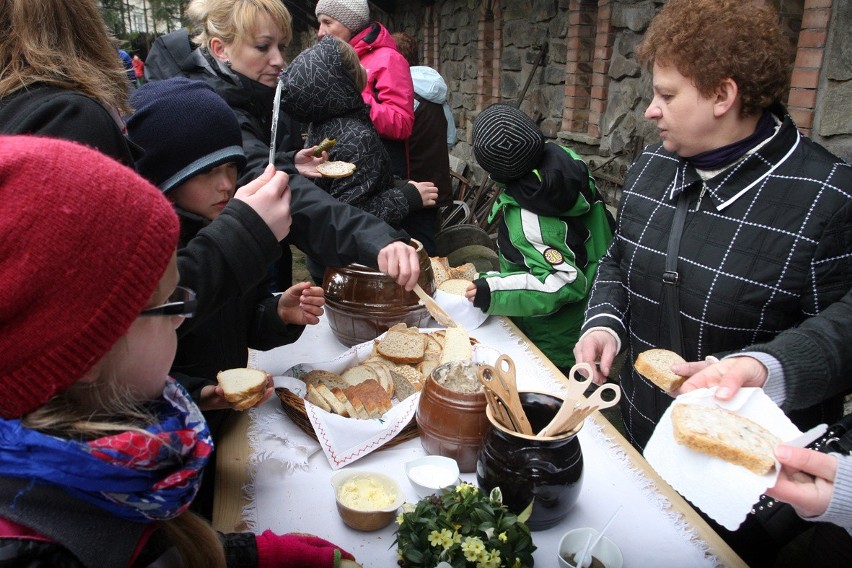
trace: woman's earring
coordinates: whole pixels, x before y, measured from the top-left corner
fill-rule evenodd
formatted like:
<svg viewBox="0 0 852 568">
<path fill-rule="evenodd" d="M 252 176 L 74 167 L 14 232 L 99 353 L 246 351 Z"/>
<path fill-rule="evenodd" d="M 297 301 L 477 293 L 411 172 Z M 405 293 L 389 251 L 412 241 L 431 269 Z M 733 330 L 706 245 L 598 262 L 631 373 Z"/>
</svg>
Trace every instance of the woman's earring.
<svg viewBox="0 0 852 568">
<path fill-rule="evenodd" d="M 232 63 L 230 59 L 226 59 L 228 60 L 225 60 L 225 65 L 229 68 L 233 67 L 232 66 Z"/>
</svg>

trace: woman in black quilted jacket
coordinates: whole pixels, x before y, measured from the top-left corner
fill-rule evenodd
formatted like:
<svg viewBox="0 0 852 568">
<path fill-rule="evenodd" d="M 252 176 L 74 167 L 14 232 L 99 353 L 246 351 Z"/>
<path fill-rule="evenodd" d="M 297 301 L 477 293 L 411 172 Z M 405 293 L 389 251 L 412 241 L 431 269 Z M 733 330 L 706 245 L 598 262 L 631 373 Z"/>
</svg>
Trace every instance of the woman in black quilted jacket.
<svg viewBox="0 0 852 568">
<path fill-rule="evenodd" d="M 780 103 L 789 84 L 792 62 L 790 41 L 782 34 L 773 8 L 735 0 L 669 0 L 650 25 L 636 55 L 653 70 L 653 98 L 644 115 L 657 125 L 661 143 L 648 146 L 626 174 L 614 242 L 599 267 L 581 336 L 574 350 L 578 362 L 600 362 L 599 383 L 609 374 L 615 355 L 626 350 L 625 362 L 620 372 L 622 417 L 631 443 L 641 452 L 672 398 L 634 371 L 632 363 L 639 352 L 658 347 L 674 349 L 688 361 L 698 361 L 770 339 L 838 301 L 852 285 L 852 167 L 801 134 Z M 834 393 L 818 403 L 790 401 L 790 417 L 801 429 L 840 418 L 843 393 Z M 757 559 L 747 558 L 756 565 L 772 561 L 774 550 L 770 547 Z M 678 203 L 686 207 L 680 236 L 675 213 Z M 759 547 L 748 543 L 736 551 L 744 554 Z"/>
</svg>

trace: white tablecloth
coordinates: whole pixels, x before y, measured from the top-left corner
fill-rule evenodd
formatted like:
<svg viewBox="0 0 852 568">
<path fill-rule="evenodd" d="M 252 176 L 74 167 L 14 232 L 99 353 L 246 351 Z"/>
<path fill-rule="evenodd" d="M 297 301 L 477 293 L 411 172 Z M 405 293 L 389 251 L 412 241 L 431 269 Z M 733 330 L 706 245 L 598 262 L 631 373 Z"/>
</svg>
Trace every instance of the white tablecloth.
<svg viewBox="0 0 852 568">
<path fill-rule="evenodd" d="M 263 406 L 252 410 L 249 437 L 252 447 L 252 481 L 246 489 L 252 503 L 244 510 L 244 520 L 249 529 L 259 533 L 268 528 L 278 533 L 305 532 L 328 538 L 351 552 L 366 568 L 388 568 L 396 565 L 396 549 L 393 545 L 395 524 L 377 532 L 363 533 L 348 528 L 337 515 L 334 496 L 329 480 L 333 472 L 315 439 L 303 433 L 281 410 L 279 401 L 274 397 Z M 533 533 L 536 566 L 545 567 L 557 566 L 556 553 L 560 537 L 569 529 L 586 526 L 601 528 L 620 504 L 625 506 L 608 531 L 608 535 L 621 547 L 625 560 L 624 567 L 691 567 L 712 566 L 720 564 L 679 514 L 669 511 L 669 502 L 655 491 L 653 483 L 633 465 L 620 447 L 605 435 L 593 420 L 587 420 L 579 435 L 584 458 L 584 480 L 578 503 L 561 523 L 547 530 Z M 562 386 L 498 317 L 490 319 L 472 333 L 479 341 L 511 356 L 516 364 L 519 389 L 559 393 Z M 308 327 L 298 342 L 266 352 L 251 352 L 250 364 L 275 375 L 300 362 L 324 361 L 346 350 L 331 333 L 326 320 L 322 318 L 319 325 Z M 425 454 L 418 438 L 393 447 L 374 452 L 349 465 L 345 469 L 381 471 L 397 479 L 409 502 L 419 499 L 404 475 L 404 462 Z M 475 474 L 463 474 L 462 479 L 476 484 Z"/>
</svg>

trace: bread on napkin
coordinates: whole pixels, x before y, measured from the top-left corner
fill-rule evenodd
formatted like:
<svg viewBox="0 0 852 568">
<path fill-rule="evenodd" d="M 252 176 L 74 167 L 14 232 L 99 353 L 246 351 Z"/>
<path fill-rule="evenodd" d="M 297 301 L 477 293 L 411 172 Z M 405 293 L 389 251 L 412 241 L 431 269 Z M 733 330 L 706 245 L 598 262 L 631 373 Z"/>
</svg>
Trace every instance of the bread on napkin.
<svg viewBox="0 0 852 568">
<path fill-rule="evenodd" d="M 763 475 L 771 471 L 775 465 L 774 448 L 781 442 L 779 438 L 752 420 L 719 407 L 682 403 L 673 407 L 671 416 L 675 440 L 680 444 L 702 453 L 723 459 L 731 463 L 742 466 L 759 475 Z"/>
</svg>

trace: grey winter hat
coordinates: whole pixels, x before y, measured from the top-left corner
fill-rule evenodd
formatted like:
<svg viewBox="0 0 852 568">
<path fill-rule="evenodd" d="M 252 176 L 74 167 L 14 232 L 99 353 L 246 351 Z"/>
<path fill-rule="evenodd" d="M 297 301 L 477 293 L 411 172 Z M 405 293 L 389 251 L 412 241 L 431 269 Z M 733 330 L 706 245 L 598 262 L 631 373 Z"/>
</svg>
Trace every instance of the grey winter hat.
<svg viewBox="0 0 852 568">
<path fill-rule="evenodd" d="M 351 31 L 353 35 L 358 33 L 369 25 L 370 21 L 370 14 L 368 2 L 365 0 L 320 0 L 317 4 L 315 13 L 318 18 L 322 13 L 338 21 Z"/>
<path fill-rule="evenodd" d="M 524 112 L 509 104 L 497 103 L 486 108 L 476 118 L 473 125 L 473 153 L 479 165 L 488 172 L 495 181 L 504 182 L 519 178 L 528 173 L 536 166 L 544 149 L 545 138 L 538 127 Z"/>
</svg>

